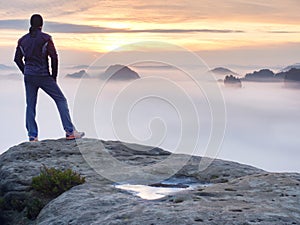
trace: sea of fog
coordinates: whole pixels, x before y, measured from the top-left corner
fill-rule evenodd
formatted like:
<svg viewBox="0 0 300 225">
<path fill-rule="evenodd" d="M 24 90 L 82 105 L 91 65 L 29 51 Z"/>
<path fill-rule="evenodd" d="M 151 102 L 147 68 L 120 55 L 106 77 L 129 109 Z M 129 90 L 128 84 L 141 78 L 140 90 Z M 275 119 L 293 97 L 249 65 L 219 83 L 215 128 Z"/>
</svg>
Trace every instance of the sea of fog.
<svg viewBox="0 0 300 225">
<path fill-rule="evenodd" d="M 178 70 L 167 68 L 132 67 L 143 78 L 132 82 L 106 82 L 95 78 L 82 80 L 61 77 L 58 82 L 67 98 L 72 116 L 77 129 L 86 131 L 87 137 L 109 140 L 120 140 L 154 145 L 172 151 L 183 153 L 191 151 L 184 149 L 176 149 L 182 140 L 194 142 L 198 137 L 194 155 L 210 155 L 206 151 L 207 144 L 214 126 L 219 126 L 211 122 L 215 120 L 211 111 L 216 109 L 215 102 L 223 103 L 226 108 L 226 114 L 222 115 L 225 120 L 226 130 L 216 158 L 224 159 L 244 163 L 270 171 L 283 172 L 281 171 L 300 172 L 299 160 L 300 156 L 300 105 L 299 90 L 285 89 L 281 83 L 265 83 L 243 82 L 243 88 L 237 89 L 227 88 L 220 82 L 213 82 L 205 76 L 201 79 L 194 80 L 192 76 Z M 0 154 L 12 146 L 27 141 L 25 126 L 25 94 L 22 76 L 14 75 L 8 76 L 2 71 L 0 87 L 1 119 L 1 131 Z M 39 140 L 63 138 L 64 134 L 55 104 L 47 95 L 40 91 L 38 100 L 37 113 L 37 119 L 39 127 Z M 212 91 L 205 90 L 200 84 L 211 84 Z M 65 70 L 60 73 L 65 74 L 71 71 Z M 210 101 L 217 97 L 218 101 Z M 198 132 L 195 136 L 195 126 Z M 220 92 L 224 99 L 220 99 Z M 216 80 L 224 77 L 215 77 Z M 222 129 L 222 126 L 214 128 Z"/>
</svg>

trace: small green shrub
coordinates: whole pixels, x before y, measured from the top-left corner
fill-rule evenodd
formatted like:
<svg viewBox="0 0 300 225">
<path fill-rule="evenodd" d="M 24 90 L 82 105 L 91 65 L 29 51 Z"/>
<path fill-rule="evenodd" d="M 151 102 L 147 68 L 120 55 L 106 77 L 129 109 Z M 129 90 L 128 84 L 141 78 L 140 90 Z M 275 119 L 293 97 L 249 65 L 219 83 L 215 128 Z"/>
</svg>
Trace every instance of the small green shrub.
<svg viewBox="0 0 300 225">
<path fill-rule="evenodd" d="M 20 212 L 25 208 L 25 204 L 24 200 L 20 199 L 12 199 L 10 202 L 10 204 L 13 210 L 18 210 L 16 211 Z"/>
<path fill-rule="evenodd" d="M 214 174 L 212 175 L 211 175 L 210 179 L 213 180 L 214 179 L 218 179 L 219 177 L 219 175 Z"/>
<path fill-rule="evenodd" d="M 56 197 L 74 186 L 81 184 L 85 182 L 85 178 L 80 176 L 81 175 L 75 172 L 70 169 L 68 169 L 64 171 L 53 168 L 47 168 L 46 166 L 42 166 L 40 175 L 32 178 L 32 188 L 39 192 L 40 192 L 47 196 L 52 197 Z"/>
<path fill-rule="evenodd" d="M 5 207 L 5 202 L 4 198 L 0 197 L 0 210 L 4 209 L 5 208 L 4 205 Z"/>
<path fill-rule="evenodd" d="M 26 215 L 28 219 L 32 220 L 36 219 L 36 218 L 45 205 L 47 203 L 45 203 L 41 200 L 37 198 L 33 198 L 28 201 L 27 206 Z"/>
</svg>

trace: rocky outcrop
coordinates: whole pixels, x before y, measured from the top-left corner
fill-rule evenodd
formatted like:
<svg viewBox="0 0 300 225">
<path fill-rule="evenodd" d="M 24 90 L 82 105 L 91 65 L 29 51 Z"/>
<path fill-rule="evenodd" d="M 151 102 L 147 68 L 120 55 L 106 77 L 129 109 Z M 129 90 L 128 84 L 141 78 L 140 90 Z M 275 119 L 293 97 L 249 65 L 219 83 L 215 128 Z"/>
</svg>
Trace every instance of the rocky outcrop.
<svg viewBox="0 0 300 225">
<path fill-rule="evenodd" d="M 234 72 L 229 69 L 222 67 L 217 67 L 209 71 L 210 72 L 214 73 L 218 75 L 233 75 L 231 74 L 236 75 L 238 74 Z"/>
<path fill-rule="evenodd" d="M 241 88 L 242 87 L 242 83 L 240 79 L 239 78 L 232 75 L 228 76 L 226 76 L 224 80 L 224 85 L 227 87 Z"/>
<path fill-rule="evenodd" d="M 68 74 L 67 73 L 66 78 L 74 78 L 78 79 L 83 78 L 88 78 L 89 76 L 85 70 L 79 70 L 81 71 L 70 74 Z"/>
<path fill-rule="evenodd" d="M 250 73 L 246 74 L 244 80 L 249 81 L 263 82 L 267 82 L 274 81 L 274 72 L 268 69 L 261 69 L 263 70 L 255 71 L 252 73 Z"/>
<path fill-rule="evenodd" d="M 284 82 L 286 87 L 291 88 L 300 88 L 300 69 L 296 69 L 294 68 L 285 73 Z"/>
<path fill-rule="evenodd" d="M 108 67 L 107 69 L 100 77 L 105 80 L 120 81 L 133 80 L 138 79 L 141 77 L 137 73 L 128 67 L 123 65 L 118 64 Z"/>
<path fill-rule="evenodd" d="M 248 73 L 242 80 L 246 81 L 265 82 L 284 82 L 285 86 L 291 88 L 300 88 L 300 69 L 295 68 L 291 68 L 291 69 L 287 71 L 283 71 L 278 73 L 274 73 L 274 72 L 268 69 L 263 69 L 259 71 L 255 71 L 252 73 Z"/>
<path fill-rule="evenodd" d="M 288 66 L 283 69 L 282 68 L 282 72 L 286 72 L 294 68 L 295 69 L 300 69 L 300 63 L 296 63 L 292 65 L 290 65 Z"/>
<path fill-rule="evenodd" d="M 281 72 L 274 74 L 274 78 L 278 81 L 282 81 L 283 82 L 286 75 L 286 72 Z"/>
<path fill-rule="evenodd" d="M 41 225 L 68 224 L 76 225 L 105 224 L 256 224 L 300 224 L 300 175 L 285 173 L 269 173 L 253 167 L 216 159 L 205 171 L 199 171 L 199 162 L 205 158 L 193 156 L 188 161 L 173 177 L 180 179 L 192 179 L 196 182 L 210 184 L 171 194 L 157 200 L 148 200 L 142 199 L 130 192 L 115 188 L 115 183 L 96 173 L 83 158 L 82 151 L 89 155 L 94 159 L 99 159 L 103 163 L 107 162 L 107 153 L 124 164 L 136 166 L 136 174 L 140 173 L 139 166 L 152 165 L 159 162 L 165 162 L 170 157 L 171 153 L 158 148 L 151 149 L 141 146 L 131 145 L 113 141 L 103 141 L 91 139 L 83 139 L 76 142 L 62 140 L 47 140 L 36 143 L 23 143 L 11 148 L 0 156 L 0 193 L 2 201 L 1 212 L 1 224 L 37 224 Z M 22 209 L 22 202 L 31 191 L 30 185 L 32 177 L 38 175 L 40 168 L 43 164 L 47 166 L 63 169 L 70 168 L 86 177 L 86 182 L 69 190 L 51 201 L 43 208 L 36 220 L 32 221 L 26 218 L 24 206 Z M 153 170 L 154 175 L 162 178 L 167 170 Z M 187 156 L 172 154 L 175 160 L 179 161 Z M 9 203 L 15 204 L 20 207 L 12 207 Z M 112 170 L 117 174 L 121 172 L 117 170 Z M 165 167 L 172 166 L 166 164 Z"/>
</svg>

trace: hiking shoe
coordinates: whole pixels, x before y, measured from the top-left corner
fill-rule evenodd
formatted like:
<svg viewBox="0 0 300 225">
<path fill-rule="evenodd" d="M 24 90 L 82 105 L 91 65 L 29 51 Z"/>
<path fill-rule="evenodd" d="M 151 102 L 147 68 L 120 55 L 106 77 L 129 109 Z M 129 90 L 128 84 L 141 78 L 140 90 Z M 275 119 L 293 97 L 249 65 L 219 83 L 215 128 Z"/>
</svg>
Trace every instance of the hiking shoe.
<svg viewBox="0 0 300 225">
<path fill-rule="evenodd" d="M 66 139 L 69 140 L 79 139 L 83 137 L 85 134 L 84 132 L 79 132 L 75 130 L 74 131 L 70 133 L 68 132 L 66 132 Z"/>
<path fill-rule="evenodd" d="M 38 142 L 38 138 L 36 137 L 30 136 L 29 138 L 29 142 Z"/>
</svg>

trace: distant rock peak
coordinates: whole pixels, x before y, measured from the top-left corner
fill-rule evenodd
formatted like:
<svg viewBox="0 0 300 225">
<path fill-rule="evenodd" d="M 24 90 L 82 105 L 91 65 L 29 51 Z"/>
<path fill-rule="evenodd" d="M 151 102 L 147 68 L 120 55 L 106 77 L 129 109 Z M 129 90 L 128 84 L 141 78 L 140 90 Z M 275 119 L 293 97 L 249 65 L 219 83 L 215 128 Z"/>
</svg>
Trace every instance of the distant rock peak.
<svg viewBox="0 0 300 225">
<path fill-rule="evenodd" d="M 140 78 L 139 74 L 131 69 L 127 66 L 119 64 L 115 64 L 108 67 L 105 72 L 101 75 L 101 78 L 105 79 L 114 80 L 121 80 L 121 81 L 138 79 Z"/>
<path fill-rule="evenodd" d="M 223 75 L 236 75 L 238 74 L 229 69 L 224 67 L 217 67 L 211 70 L 210 71 L 210 72 Z"/>
<path fill-rule="evenodd" d="M 86 71 L 87 70 L 79 70 L 81 71 L 70 74 L 67 74 L 66 77 L 69 78 L 74 78 L 78 79 L 81 78 L 85 78 L 89 77 L 89 76 Z"/>
<path fill-rule="evenodd" d="M 240 79 L 239 78 L 232 75 L 227 75 L 224 80 L 224 85 L 227 87 L 235 87 L 240 88 L 242 87 L 242 83 Z"/>
</svg>

